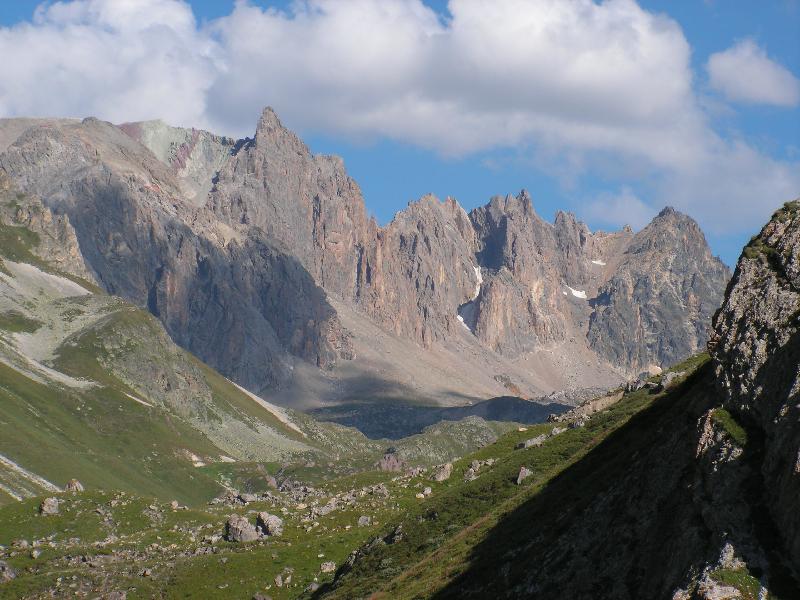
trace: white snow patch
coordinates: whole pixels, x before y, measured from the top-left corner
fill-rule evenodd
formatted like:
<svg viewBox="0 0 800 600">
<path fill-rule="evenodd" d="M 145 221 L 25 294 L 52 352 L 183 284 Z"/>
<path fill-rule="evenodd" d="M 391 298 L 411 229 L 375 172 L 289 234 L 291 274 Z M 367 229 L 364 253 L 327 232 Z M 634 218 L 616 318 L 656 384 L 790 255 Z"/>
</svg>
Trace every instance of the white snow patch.
<svg viewBox="0 0 800 600">
<path fill-rule="evenodd" d="M 471 332 L 472 331 L 468 325 L 465 322 L 462 316 L 461 315 L 457 315 L 457 318 L 464 328 Z"/>
<path fill-rule="evenodd" d="M 299 433 L 305 437 L 306 435 L 296 424 L 292 422 L 285 410 L 266 401 L 242 387 L 231 381 L 227 380 L 240 391 L 245 394 L 272 414 L 281 422 L 291 429 Z"/>
<path fill-rule="evenodd" d="M 472 300 L 475 300 L 479 296 L 483 280 L 480 266 L 476 266 L 472 265 L 476 276 L 477 281 L 475 291 Z"/>
<path fill-rule="evenodd" d="M 128 393 L 125 393 L 126 396 L 135 401 L 145 406 L 149 407 L 153 407 L 153 405 L 135 396 Z"/>
<path fill-rule="evenodd" d="M 606 264 L 606 263 L 600 260 L 592 260 L 591 262 L 596 265 L 605 266 Z"/>
<path fill-rule="evenodd" d="M 0 464 L 13 471 L 25 479 L 51 492 L 61 492 L 62 490 L 47 480 L 25 469 L 13 461 L 0 454 Z"/>
<path fill-rule="evenodd" d="M 235 463 L 236 461 L 235 459 L 225 455 L 221 455 L 220 457 L 220 461 L 226 463 Z"/>
<path fill-rule="evenodd" d="M 573 296 L 582 299 L 587 299 L 587 295 L 585 291 L 581 290 L 577 290 L 567 285 L 566 287 L 567 287 Z"/>
<path fill-rule="evenodd" d="M 563 291 L 563 293 L 562 291 L 563 295 L 567 296 L 569 295 L 567 291 Z"/>
</svg>

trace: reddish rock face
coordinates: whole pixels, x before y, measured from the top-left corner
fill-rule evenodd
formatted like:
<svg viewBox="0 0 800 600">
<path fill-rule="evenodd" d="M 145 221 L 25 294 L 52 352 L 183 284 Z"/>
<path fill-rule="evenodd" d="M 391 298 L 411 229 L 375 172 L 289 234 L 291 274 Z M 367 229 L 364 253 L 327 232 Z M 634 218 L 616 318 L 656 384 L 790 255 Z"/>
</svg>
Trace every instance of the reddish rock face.
<svg viewBox="0 0 800 600">
<path fill-rule="evenodd" d="M 105 289 L 146 307 L 163 322 L 173 339 L 234 380 L 259 393 L 282 386 L 292 374 L 294 356 L 326 370 L 354 356 L 354 345 L 331 303 L 342 303 L 360 319 L 424 348 L 455 348 L 454 352 L 483 353 L 485 366 L 568 345 L 581 350 L 601 370 L 637 371 L 650 365 L 670 363 L 703 347 L 705 328 L 724 288 L 728 270 L 711 255 L 697 225 L 687 217 L 667 210 L 641 232 L 592 233 L 571 214 L 559 213 L 552 225 L 538 217 L 528 194 L 496 198 L 467 214 L 455 200 L 426 196 L 411 204 L 383 228 L 367 215 L 359 186 L 348 176 L 340 158 L 313 155 L 296 135 L 284 128 L 272 110 L 263 111 L 254 138 L 236 141 L 205 132 L 168 127 L 159 121 L 116 126 L 95 120 L 33 123 L 0 156 L 0 165 L 19 189 L 41 196 L 44 204 L 73 227 L 81 255 L 74 257 Z M 494 365 L 485 374 L 487 381 L 497 379 Z"/>
</svg>

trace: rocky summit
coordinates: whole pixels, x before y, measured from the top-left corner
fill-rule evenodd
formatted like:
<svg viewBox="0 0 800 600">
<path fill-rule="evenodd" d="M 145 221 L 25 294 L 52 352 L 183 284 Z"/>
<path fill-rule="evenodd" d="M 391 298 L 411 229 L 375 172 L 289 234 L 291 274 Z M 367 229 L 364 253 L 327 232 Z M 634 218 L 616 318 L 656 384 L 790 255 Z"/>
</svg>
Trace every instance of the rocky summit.
<svg viewBox="0 0 800 600">
<path fill-rule="evenodd" d="M 345 403 L 410 402 L 455 406 L 501 396 L 537 399 L 555 391 L 609 388 L 642 371 L 654 372 L 703 349 L 712 313 L 719 304 L 730 273 L 711 253 L 696 222 L 667 207 L 643 231 L 592 232 L 572 214 L 559 212 L 552 224 L 540 218 L 528 193 L 495 198 L 468 214 L 456 200 L 423 196 L 382 226 L 368 216 L 360 190 L 338 157 L 316 155 L 267 108 L 260 118 L 253 138 L 234 140 L 203 131 L 171 127 L 158 121 L 114 125 L 97 120 L 0 120 L 0 170 L 15 189 L 39 199 L 78 243 L 69 258 L 106 292 L 120 297 L 152 313 L 176 342 L 244 388 L 272 402 L 301 409 L 325 408 Z"/>
</svg>

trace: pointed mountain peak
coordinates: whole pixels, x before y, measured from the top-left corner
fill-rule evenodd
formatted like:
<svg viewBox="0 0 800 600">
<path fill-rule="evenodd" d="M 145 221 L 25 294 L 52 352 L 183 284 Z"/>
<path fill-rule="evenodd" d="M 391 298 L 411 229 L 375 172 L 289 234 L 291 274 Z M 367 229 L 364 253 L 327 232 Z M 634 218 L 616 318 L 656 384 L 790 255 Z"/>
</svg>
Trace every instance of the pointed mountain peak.
<svg viewBox="0 0 800 600">
<path fill-rule="evenodd" d="M 255 145 L 263 149 L 280 147 L 287 148 L 291 151 L 311 156 L 310 150 L 302 140 L 292 131 L 285 127 L 272 107 L 266 107 L 262 112 L 257 125 L 255 135 Z"/>
<path fill-rule="evenodd" d="M 267 105 L 262 112 L 257 127 L 257 132 L 265 128 L 284 128 L 277 114 L 273 108 Z"/>
</svg>

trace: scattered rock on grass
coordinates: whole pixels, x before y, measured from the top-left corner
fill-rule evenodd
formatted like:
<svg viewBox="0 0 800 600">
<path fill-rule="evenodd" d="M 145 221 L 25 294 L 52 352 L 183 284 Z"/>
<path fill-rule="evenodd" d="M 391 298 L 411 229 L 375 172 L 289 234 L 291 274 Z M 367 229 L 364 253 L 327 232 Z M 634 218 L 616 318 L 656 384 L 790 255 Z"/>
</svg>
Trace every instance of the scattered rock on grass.
<svg viewBox="0 0 800 600">
<path fill-rule="evenodd" d="M 320 567 L 320 571 L 323 573 L 330 573 L 335 571 L 336 569 L 336 563 L 332 561 L 326 561 L 328 562 L 323 562 Z"/>
<path fill-rule="evenodd" d="M 523 441 L 518 443 L 515 447 L 515 449 L 524 449 L 532 447 L 537 447 L 542 445 L 547 438 L 547 434 L 542 434 L 540 435 Z"/>
<path fill-rule="evenodd" d="M 59 500 L 53 497 L 49 497 L 44 499 L 41 503 L 39 509 L 40 514 L 45 515 L 54 515 L 59 513 Z"/>
<path fill-rule="evenodd" d="M 84 492 L 84 487 L 79 480 L 73 478 L 67 483 L 64 489 L 68 492 Z"/>
<path fill-rule="evenodd" d="M 16 573 L 14 569 L 4 561 L 0 561 L 0 583 L 4 583 L 10 581 L 16 577 Z"/>
<path fill-rule="evenodd" d="M 451 476 L 452 470 L 452 463 L 447 463 L 438 467 L 437 467 L 433 474 L 432 479 L 437 482 L 441 482 L 447 480 Z"/>
<path fill-rule="evenodd" d="M 282 536 L 284 523 L 282 519 L 276 515 L 265 512 L 259 512 L 257 516 L 257 524 L 266 536 Z"/>
<path fill-rule="evenodd" d="M 247 519 L 239 515 L 231 515 L 226 524 L 226 536 L 228 541 L 237 542 L 249 542 L 257 540 L 259 536 L 255 526 L 250 523 Z"/>
<path fill-rule="evenodd" d="M 531 470 L 524 466 L 523 465 L 520 469 L 516 482 L 517 485 L 520 485 L 523 480 L 533 474 Z"/>
</svg>

